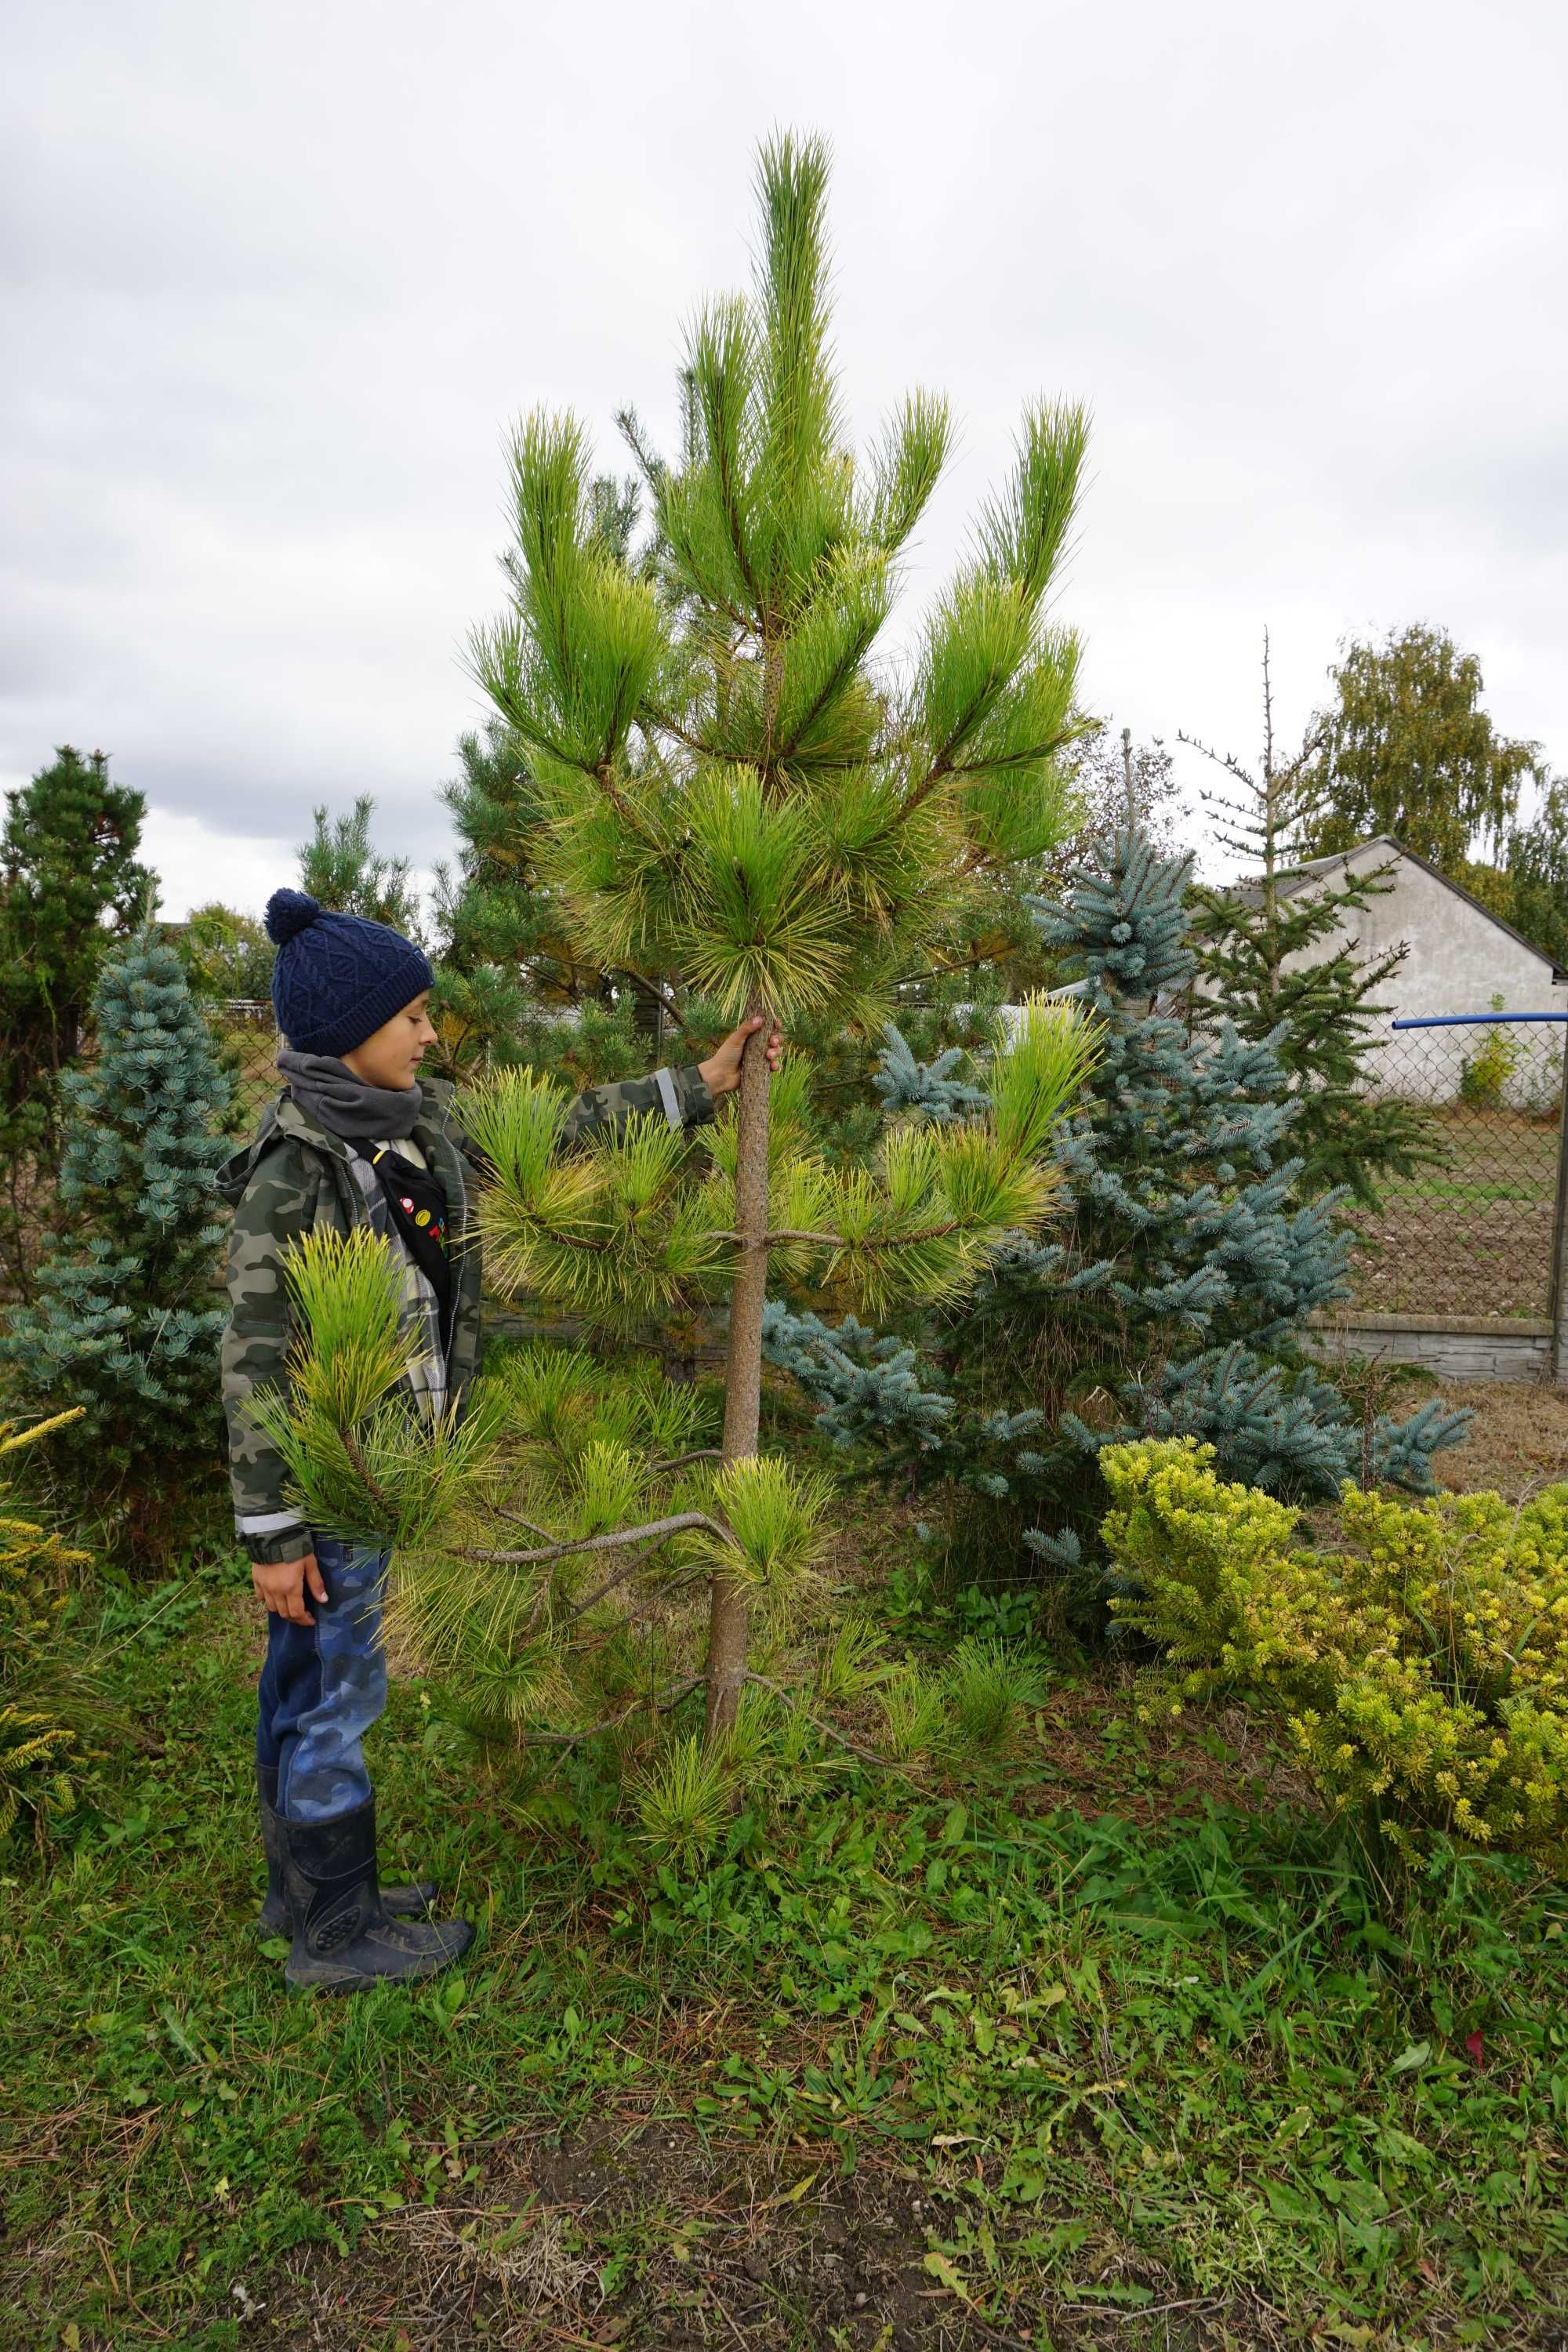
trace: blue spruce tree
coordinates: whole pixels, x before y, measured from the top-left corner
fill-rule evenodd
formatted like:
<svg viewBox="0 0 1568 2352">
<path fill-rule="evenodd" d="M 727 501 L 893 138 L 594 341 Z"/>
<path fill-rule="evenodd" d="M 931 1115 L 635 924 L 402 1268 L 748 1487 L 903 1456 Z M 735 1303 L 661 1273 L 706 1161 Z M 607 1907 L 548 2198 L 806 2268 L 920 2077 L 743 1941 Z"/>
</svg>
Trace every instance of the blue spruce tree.
<svg viewBox="0 0 1568 2352">
<path fill-rule="evenodd" d="M 1032 901 L 1042 937 L 1104 1024 L 1102 1057 L 1058 1143 L 1069 1196 L 1055 1234 L 1002 1246 L 961 1319 L 923 1331 L 925 1363 L 912 1343 L 772 1310 L 768 1350 L 819 1405 L 818 1423 L 839 1444 L 872 1444 L 888 1462 L 973 1496 L 965 1547 L 1001 1565 L 1020 1541 L 1052 1568 L 1069 1572 L 1086 1556 L 1105 1507 L 1096 1459 L 1102 1447 L 1139 1434 L 1190 1434 L 1215 1445 L 1222 1475 L 1301 1498 L 1333 1495 L 1345 1477 L 1374 1478 L 1429 1492 L 1432 1453 L 1457 1441 L 1468 1417 L 1428 1402 L 1404 1423 L 1382 1418 L 1370 1431 L 1304 1354 L 1308 1317 L 1344 1297 L 1351 1237 L 1335 1224 L 1340 1192 L 1303 1204 L 1292 1190 L 1302 1163 L 1289 1151 L 1293 1106 L 1274 1040 L 1246 1041 L 1230 1025 L 1194 1037 L 1180 1010 L 1195 965 L 1185 938 L 1190 858 L 1162 858 L 1137 833 L 1122 833 L 1099 866 L 1073 870 L 1064 902 Z M 889 1111 L 901 1117 L 962 1118 L 973 1094 L 949 1072 L 895 1049 L 884 1061 L 881 1090 Z"/>
<path fill-rule="evenodd" d="M 232 1147 L 219 1131 L 231 1095 L 174 950 L 143 931 L 105 963 L 92 1003 L 98 1051 L 90 1067 L 63 1078 L 68 1122 L 58 1197 L 67 1223 L 37 1272 L 36 1304 L 14 1311 L 0 1344 L 7 1387 L 29 1405 L 52 1412 L 80 1405 L 84 1418 L 58 1434 L 51 1458 L 79 1501 L 107 1514 L 125 1551 L 151 1562 L 164 1558 L 201 1503 L 202 1475 L 216 1464 L 220 1420 L 217 1349 L 225 1316 L 216 1286 L 221 1227 L 214 1217 L 213 1172 Z"/>
</svg>

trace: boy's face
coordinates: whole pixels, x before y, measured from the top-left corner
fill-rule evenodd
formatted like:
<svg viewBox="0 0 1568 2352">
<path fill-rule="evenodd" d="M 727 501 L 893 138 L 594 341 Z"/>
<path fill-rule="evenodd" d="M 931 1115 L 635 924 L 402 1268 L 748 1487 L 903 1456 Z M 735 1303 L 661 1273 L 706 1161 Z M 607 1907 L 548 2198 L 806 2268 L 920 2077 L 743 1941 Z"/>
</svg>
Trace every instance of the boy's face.
<svg viewBox="0 0 1568 2352">
<path fill-rule="evenodd" d="M 369 1086 L 405 1091 L 415 1084 L 425 1054 L 438 1039 L 426 1013 L 429 991 L 422 992 L 356 1047 L 342 1055 L 342 1063 Z"/>
</svg>

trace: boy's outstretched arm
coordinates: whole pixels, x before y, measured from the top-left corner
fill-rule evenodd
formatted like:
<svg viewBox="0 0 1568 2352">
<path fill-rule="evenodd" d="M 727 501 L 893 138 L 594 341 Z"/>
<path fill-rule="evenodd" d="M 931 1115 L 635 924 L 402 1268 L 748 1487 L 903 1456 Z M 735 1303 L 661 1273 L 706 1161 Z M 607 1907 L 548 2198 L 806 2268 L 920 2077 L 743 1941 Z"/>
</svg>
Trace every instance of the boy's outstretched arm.
<svg viewBox="0 0 1568 2352">
<path fill-rule="evenodd" d="M 599 1130 L 613 1129 L 639 1115 L 661 1112 L 672 1128 L 700 1125 L 712 1118 L 715 1102 L 738 1086 L 742 1055 L 747 1041 L 763 1025 L 759 1018 L 741 1024 L 703 1063 L 658 1070 L 648 1076 L 613 1082 L 584 1091 L 570 1107 L 563 1131 L 562 1149 L 569 1150 Z M 783 1034 L 775 1024 L 768 1036 L 765 1050 L 770 1068 L 778 1069 L 783 1055 Z"/>
</svg>

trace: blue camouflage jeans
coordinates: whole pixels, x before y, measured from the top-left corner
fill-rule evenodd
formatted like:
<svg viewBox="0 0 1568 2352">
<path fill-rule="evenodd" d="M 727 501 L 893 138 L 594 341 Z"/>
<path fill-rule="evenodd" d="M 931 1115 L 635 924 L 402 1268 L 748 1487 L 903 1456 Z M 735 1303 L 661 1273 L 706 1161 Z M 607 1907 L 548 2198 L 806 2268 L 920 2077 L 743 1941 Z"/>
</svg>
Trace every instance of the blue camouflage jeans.
<svg viewBox="0 0 1568 2352">
<path fill-rule="evenodd" d="M 385 1709 L 387 1680 L 381 1634 L 381 1613 L 390 1555 L 317 1536 L 314 1554 L 330 1599 L 324 1607 L 306 1590 L 305 1601 L 316 1622 L 309 1626 L 269 1614 L 268 1654 L 258 1684 L 258 1761 L 279 1773 L 277 1811 L 285 1819 L 309 1822 L 331 1819 L 365 1802 L 372 1792 L 362 1753 L 363 1737 Z"/>
</svg>

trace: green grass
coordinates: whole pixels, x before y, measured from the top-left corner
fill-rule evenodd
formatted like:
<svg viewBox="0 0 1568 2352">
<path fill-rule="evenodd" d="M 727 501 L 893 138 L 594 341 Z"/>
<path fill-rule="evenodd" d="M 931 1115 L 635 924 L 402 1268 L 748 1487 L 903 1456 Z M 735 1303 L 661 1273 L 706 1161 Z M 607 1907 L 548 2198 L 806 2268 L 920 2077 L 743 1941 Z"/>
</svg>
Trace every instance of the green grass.
<svg viewBox="0 0 1568 2352">
<path fill-rule="evenodd" d="M 1521 1202 L 1532 1205 L 1551 1204 L 1555 1195 L 1555 1171 L 1548 1168 L 1536 1181 L 1493 1181 L 1484 1177 L 1428 1177 L 1389 1180 L 1383 1187 L 1384 1199 L 1394 1206 L 1414 1203 L 1450 1208 L 1459 1211 L 1493 1202 Z"/>
<path fill-rule="evenodd" d="M 1392 1927 L 1331 1831 L 1309 1813 L 1277 1811 L 1211 1728 L 1179 1746 L 1139 1731 L 1111 1685 L 1053 1684 L 1018 1752 L 988 1777 L 918 1789 L 827 1750 L 812 1793 L 772 1818 L 742 1815 L 705 1875 L 652 1871 L 587 1763 L 552 1792 L 494 1787 L 451 1748 L 417 1688 L 401 1685 L 375 1745 L 387 1863 L 432 1873 L 481 1927 L 461 1974 L 347 2002 L 290 1998 L 247 1928 L 260 1883 L 248 1767 L 255 1638 L 229 1570 L 142 1608 L 117 1594 L 79 1629 L 143 1736 L 102 1766 L 95 1812 L 49 1861 L 13 1848 L 2 1862 L 0 2344 L 33 2347 L 563 2343 L 898 2346 L 1258 2343 L 1548 2345 L 1568 2291 L 1568 1903 L 1519 1869 L 1447 1863 Z M 1203 1802 L 1193 1786 L 1226 1787 L 1242 1811 Z M 312 2294 L 338 2316 L 312 2336 Z M 1101 1815 L 1062 1808 L 1065 1784 Z M 952 1642 L 940 1611 L 921 1637 Z"/>
</svg>

